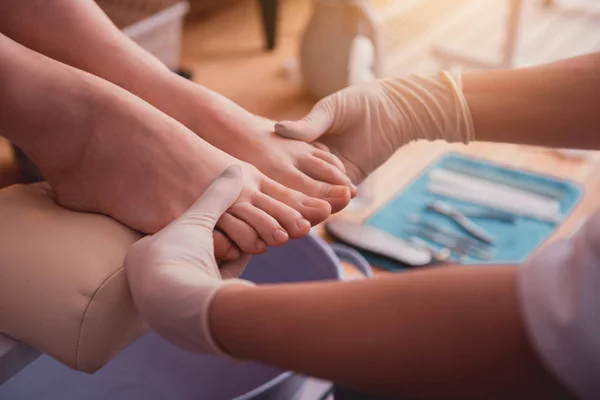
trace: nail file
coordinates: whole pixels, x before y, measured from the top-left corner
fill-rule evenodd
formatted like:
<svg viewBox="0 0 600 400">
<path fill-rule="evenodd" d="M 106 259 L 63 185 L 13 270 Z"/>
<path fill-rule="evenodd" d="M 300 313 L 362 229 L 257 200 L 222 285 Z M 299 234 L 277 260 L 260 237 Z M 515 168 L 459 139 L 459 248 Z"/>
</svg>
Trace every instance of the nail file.
<svg viewBox="0 0 600 400">
<path fill-rule="evenodd" d="M 447 170 L 443 169 L 435 169 L 430 174 L 430 184 L 439 185 L 450 187 L 456 190 L 475 192 L 498 200 L 515 204 L 520 204 L 541 210 L 546 210 L 549 212 L 558 213 L 560 209 L 560 203 L 556 200 L 552 199 L 519 189 L 514 188 L 501 184 L 492 182 Z"/>
<path fill-rule="evenodd" d="M 334 220 L 326 223 L 325 227 L 326 231 L 333 237 L 352 246 L 399 262 L 409 266 L 423 266 L 431 263 L 433 259 L 430 251 L 425 248 L 414 245 L 390 234 L 384 231 L 367 225 L 345 220 Z"/>
<path fill-rule="evenodd" d="M 543 196 L 551 198 L 560 201 L 564 196 L 564 191 L 545 184 L 541 184 L 533 182 L 525 182 L 513 177 L 506 175 L 502 175 L 492 171 L 470 167 L 470 166 L 451 163 L 445 163 L 442 168 L 452 171 L 457 172 L 485 180 L 502 184 Z"/>
</svg>

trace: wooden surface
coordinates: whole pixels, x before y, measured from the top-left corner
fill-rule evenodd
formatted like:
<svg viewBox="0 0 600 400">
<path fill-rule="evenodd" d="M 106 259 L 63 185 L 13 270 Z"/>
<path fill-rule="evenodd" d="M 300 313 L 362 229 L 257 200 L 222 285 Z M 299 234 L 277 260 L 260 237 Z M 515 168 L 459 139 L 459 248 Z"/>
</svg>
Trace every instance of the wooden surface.
<svg viewBox="0 0 600 400">
<path fill-rule="evenodd" d="M 193 71 L 195 81 L 221 92 L 252 112 L 274 119 L 298 118 L 308 111 L 314 102 L 304 90 L 293 68 L 300 36 L 310 14 L 310 2 L 303 0 L 282 0 L 277 50 L 270 53 L 263 51 L 263 36 L 258 2 L 251 0 L 241 0 L 232 7 L 201 19 L 189 19 L 183 37 L 182 64 Z M 588 161 L 566 159 L 551 150 L 519 146 L 478 143 L 467 146 L 436 143 L 414 143 L 402 149 L 374 175 L 375 197 L 371 207 L 360 213 L 345 211 L 340 216 L 361 219 L 380 206 L 427 165 L 444 152 L 450 149 L 485 158 L 511 166 L 521 167 L 581 182 L 586 188 L 587 193 L 582 203 L 556 234 L 560 236 L 567 234 L 600 204 L 600 183 L 597 178 L 599 157 L 595 155 Z M 449 28 L 450 2 L 458 13 L 465 4 L 475 21 L 492 14 L 493 7 L 501 7 L 498 0 L 488 2 L 490 8 L 472 5 L 472 0 L 446 0 L 442 8 L 438 0 L 409 0 L 404 1 L 376 0 L 376 4 L 383 22 L 382 29 L 387 62 L 386 69 L 390 74 L 409 68 L 418 69 L 435 67 L 435 61 L 430 54 L 430 47 L 442 33 L 447 34 Z M 7 144 L 0 140 L 0 185 L 13 182 L 18 178 Z M 562 23 L 553 15 L 552 19 L 558 36 Z M 563 53 L 555 52 L 550 55 L 544 52 L 544 57 L 558 57 Z M 539 19 L 533 19 L 528 29 L 533 29 Z M 539 62 L 548 61 L 538 57 L 534 61 Z M 471 34 L 471 45 L 476 48 Z M 485 26 L 486 33 L 492 28 Z M 480 14 L 473 12 L 473 6 Z M 560 48 L 566 48 L 562 42 Z"/>
</svg>

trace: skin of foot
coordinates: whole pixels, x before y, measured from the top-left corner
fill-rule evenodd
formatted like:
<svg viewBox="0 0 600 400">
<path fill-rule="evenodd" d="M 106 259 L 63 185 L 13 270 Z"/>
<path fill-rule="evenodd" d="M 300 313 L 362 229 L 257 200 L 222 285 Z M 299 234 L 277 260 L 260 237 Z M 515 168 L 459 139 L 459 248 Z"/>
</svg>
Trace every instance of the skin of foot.
<svg viewBox="0 0 600 400">
<path fill-rule="evenodd" d="M 356 189 L 346 174 L 344 164 L 323 145 L 315 145 L 300 141 L 283 138 L 274 133 L 274 122 L 251 113 L 231 100 L 213 91 L 170 73 L 160 75 L 160 82 L 154 84 L 155 88 L 144 93 L 144 97 L 153 104 L 185 125 L 203 139 L 214 146 L 237 158 L 253 165 L 270 178 L 286 186 L 301 192 L 309 196 L 325 200 L 331 205 L 333 213 L 339 211 L 345 207 L 356 193 Z"/>
<path fill-rule="evenodd" d="M 156 232 L 182 213 L 199 197 L 214 178 L 230 165 L 239 164 L 243 172 L 244 188 L 234 205 L 223 216 L 216 225 L 244 252 L 256 254 L 265 251 L 267 247 L 285 244 L 289 237 L 298 238 L 307 235 L 311 226 L 324 220 L 332 211 L 327 203 L 286 187 L 263 175 L 256 167 L 240 161 L 205 142 L 176 122 L 142 103 L 134 100 L 128 105 L 114 101 L 111 106 L 95 118 L 96 133 L 86 145 L 86 157 L 79 160 L 72 173 L 48 178 L 56 189 L 58 202 L 68 207 L 83 210 L 104 211 L 111 215 L 120 215 L 126 224 L 146 232 Z M 131 154 L 144 154 L 140 158 Z"/>
<path fill-rule="evenodd" d="M 210 144 L 239 159 L 255 166 L 269 178 L 309 196 L 327 200 L 335 212 L 347 205 L 355 191 L 345 177 L 343 165 L 323 148 L 316 148 L 300 141 L 285 140 L 273 134 L 273 123 L 259 118 L 226 98 L 206 88 L 178 76 L 170 71 L 156 58 L 131 40 L 118 29 L 94 2 L 74 2 L 67 0 L 56 0 L 51 3 L 41 0 L 23 2 L 16 0 L 5 0 L 0 7 L 0 22 L 3 32 L 26 47 L 64 63 L 102 78 L 134 94 L 183 124 Z M 35 22 L 23 25 L 25 19 Z"/>
<path fill-rule="evenodd" d="M 210 145 L 179 123 L 132 94 L 112 84 L 8 42 L 13 57 L 3 68 L 9 78 L 0 97 L 2 131 L 28 154 L 51 184 L 58 203 L 75 210 L 107 214 L 133 228 L 148 233 L 156 232 L 182 213 L 200 196 L 216 176 L 230 165 L 237 164 L 242 168 L 244 186 L 238 199 L 216 225 L 244 252 L 255 254 L 265 251 L 267 245 L 282 245 L 290 238 L 302 237 L 308 233 L 311 225 L 322 221 L 329 216 L 331 209 L 328 203 L 288 188 L 267 177 L 256 168 Z M 226 246 L 225 237 L 217 233 L 215 240 L 217 253 L 224 259 L 236 258 L 238 249 Z M 231 253 L 223 256 L 224 248 Z"/>
</svg>

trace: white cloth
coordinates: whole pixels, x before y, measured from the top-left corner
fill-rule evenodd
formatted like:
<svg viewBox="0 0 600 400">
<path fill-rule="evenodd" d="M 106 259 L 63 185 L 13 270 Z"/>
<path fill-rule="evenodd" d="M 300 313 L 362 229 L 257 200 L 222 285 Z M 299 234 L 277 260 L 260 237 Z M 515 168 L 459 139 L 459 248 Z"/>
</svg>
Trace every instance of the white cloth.
<svg viewBox="0 0 600 400">
<path fill-rule="evenodd" d="M 526 325 L 532 344 L 547 367 L 572 393 L 583 399 L 600 399 L 600 212 L 596 212 L 570 239 L 551 244 L 519 269 L 519 289 L 522 309 Z"/>
</svg>

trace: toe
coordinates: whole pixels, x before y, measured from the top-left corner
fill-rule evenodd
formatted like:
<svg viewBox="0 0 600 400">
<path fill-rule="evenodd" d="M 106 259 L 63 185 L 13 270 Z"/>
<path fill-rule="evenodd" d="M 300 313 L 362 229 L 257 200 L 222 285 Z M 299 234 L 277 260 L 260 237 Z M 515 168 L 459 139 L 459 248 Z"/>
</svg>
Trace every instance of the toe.
<svg viewBox="0 0 600 400">
<path fill-rule="evenodd" d="M 214 246 L 214 250 L 215 258 L 219 260 L 233 261 L 239 258 L 240 253 L 236 246 L 221 232 L 216 229 L 213 234 Z"/>
<path fill-rule="evenodd" d="M 349 203 L 353 196 L 353 190 L 346 186 L 334 186 L 329 189 L 327 193 L 323 198 L 326 201 L 331 205 L 332 211 L 334 213 L 338 212 L 345 208 Z"/>
<path fill-rule="evenodd" d="M 337 167 L 333 164 L 318 157 L 319 156 L 327 157 L 328 153 L 321 152 L 316 156 L 309 156 L 299 160 L 297 166 L 300 171 L 311 179 L 305 181 L 305 186 L 311 189 L 304 194 L 328 201 L 332 205 L 333 212 L 337 212 L 347 206 L 350 200 L 356 193 L 356 189 L 349 178 Z M 335 156 L 328 154 L 331 156 L 338 160 Z"/>
<path fill-rule="evenodd" d="M 323 200 L 303 195 L 300 201 L 300 206 L 299 210 L 303 215 L 307 219 L 314 225 L 315 225 L 324 221 L 331 215 L 332 211 L 332 206 L 330 202 Z"/>
<path fill-rule="evenodd" d="M 326 201 L 315 198 L 309 197 L 295 190 L 286 187 L 270 179 L 265 179 L 261 184 L 260 188 L 263 193 L 287 205 L 296 210 L 313 225 L 317 224 L 325 220 L 331 213 L 331 205 Z M 349 190 L 344 187 L 347 191 Z"/>
<path fill-rule="evenodd" d="M 297 165 L 298 169 L 307 175 L 316 180 L 336 185 L 345 185 L 349 187 L 351 184 L 350 179 L 338 168 L 332 164 L 323 160 L 323 159 L 311 155 L 311 156 L 304 157 L 298 161 Z"/>
<path fill-rule="evenodd" d="M 249 224 L 268 245 L 275 246 L 281 245 L 287 242 L 289 238 L 288 234 L 281 226 L 276 219 L 264 211 L 247 202 L 242 202 L 234 205 L 229 209 L 230 213 L 237 218 Z"/>
<path fill-rule="evenodd" d="M 301 193 L 308 197 L 325 200 L 329 204 L 332 212 L 338 212 L 347 206 L 352 196 L 352 189 L 350 189 L 346 186 L 334 185 L 317 180 L 297 170 L 298 176 L 295 176 L 295 187 L 299 189 Z M 321 207 L 320 203 L 314 202 L 313 207 Z"/>
<path fill-rule="evenodd" d="M 257 232 L 246 222 L 232 215 L 229 212 L 222 215 L 217 224 L 217 227 L 226 233 L 229 238 L 244 252 L 250 254 L 260 254 L 265 252 L 267 247 L 264 241 L 260 239 Z"/>
<path fill-rule="evenodd" d="M 313 146 L 317 147 L 313 152 L 312 155 L 329 163 L 336 167 L 345 174 L 346 173 L 346 169 L 343 163 L 340 159 L 330 152 L 326 146 L 321 144 L 318 148 L 316 143 Z"/>
<path fill-rule="evenodd" d="M 302 214 L 289 206 L 262 193 L 260 193 L 253 197 L 252 202 L 253 205 L 275 218 L 279 223 L 288 233 L 293 238 L 299 238 L 308 234 L 310 230 L 311 226 L 310 222 L 303 218 Z"/>
<path fill-rule="evenodd" d="M 313 156 L 321 159 L 335 166 L 342 171 L 347 178 L 347 185 L 350 189 L 351 193 L 351 197 L 355 197 L 358 192 L 357 188 L 350 177 L 349 178 L 348 172 L 343 162 L 337 156 L 330 152 L 325 145 L 319 144 L 324 148 L 319 148 L 313 152 Z M 314 146 L 318 145 L 315 142 Z"/>
</svg>

